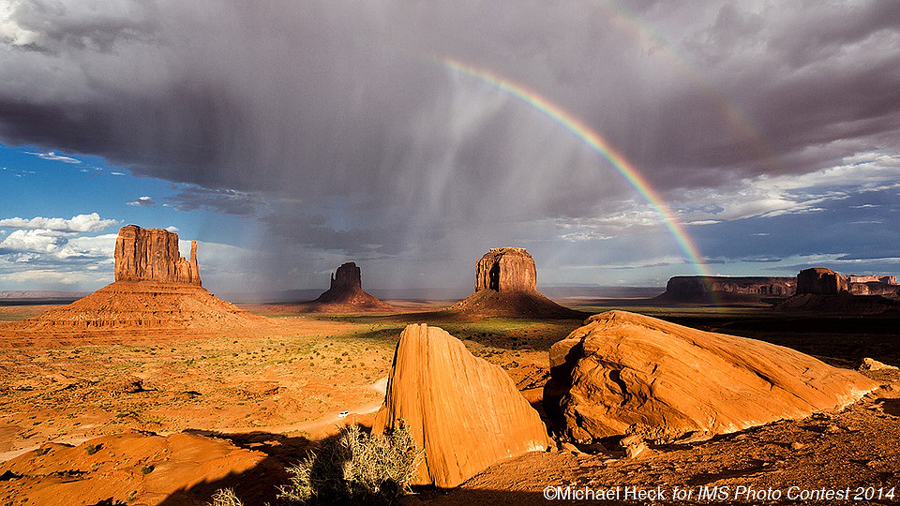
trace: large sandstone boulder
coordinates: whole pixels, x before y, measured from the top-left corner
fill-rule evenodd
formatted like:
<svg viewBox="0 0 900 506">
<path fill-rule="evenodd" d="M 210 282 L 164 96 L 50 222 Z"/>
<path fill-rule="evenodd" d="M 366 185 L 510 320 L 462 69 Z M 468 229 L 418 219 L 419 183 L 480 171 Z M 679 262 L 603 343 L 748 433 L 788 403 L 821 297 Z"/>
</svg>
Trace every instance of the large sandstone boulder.
<svg viewBox="0 0 900 506">
<path fill-rule="evenodd" d="M 424 459 L 419 467 L 416 484 L 434 484 L 439 487 L 454 487 L 498 461 L 532 451 L 544 451 L 551 445 L 546 429 L 537 412 L 517 390 L 511 378 L 500 368 L 470 354 L 463 343 L 440 328 L 414 324 L 406 327 L 397 346 L 384 403 L 377 415 L 373 429 L 375 434 L 397 427 L 401 420 L 405 421 L 419 447 L 424 450 Z"/>
<path fill-rule="evenodd" d="M 548 410 L 561 417 L 568 435 L 580 441 L 634 432 L 650 437 L 671 440 L 692 432 L 712 434 L 728 433 L 782 419 L 799 419 L 821 410 L 839 409 L 855 401 L 876 387 L 875 383 L 854 371 L 835 368 L 800 352 L 752 339 L 700 331 L 649 317 L 620 311 L 612 311 L 592 316 L 586 324 L 552 346 L 550 351 L 551 379 L 544 391 Z"/>
<path fill-rule="evenodd" d="M 848 292 L 849 286 L 847 278 L 828 269 L 824 268 L 812 268 L 801 271 L 797 277 L 797 288 L 796 295 L 803 295 L 808 294 L 815 295 L 835 295 Z"/>
<path fill-rule="evenodd" d="M 481 316 L 519 316 L 543 318 L 582 318 L 586 315 L 558 305 L 537 291 L 536 286 L 536 269 L 534 260 L 524 248 L 504 247 L 491 249 L 476 263 L 475 293 L 450 308 L 450 312 Z"/>
<path fill-rule="evenodd" d="M 332 276 L 329 290 L 321 294 L 313 303 L 313 310 L 326 310 L 343 311 L 368 310 L 372 311 L 393 309 L 392 307 L 366 292 L 362 289 L 361 278 L 361 269 L 353 262 L 346 262 L 340 266 Z"/>
<path fill-rule="evenodd" d="M 195 241 L 191 242 L 190 262 L 179 255 L 178 235 L 163 229 L 144 229 L 135 225 L 128 225 L 120 228 L 115 247 L 115 281 L 152 281 L 168 283 L 184 283 L 201 285 L 197 256 L 197 245 Z"/>
</svg>

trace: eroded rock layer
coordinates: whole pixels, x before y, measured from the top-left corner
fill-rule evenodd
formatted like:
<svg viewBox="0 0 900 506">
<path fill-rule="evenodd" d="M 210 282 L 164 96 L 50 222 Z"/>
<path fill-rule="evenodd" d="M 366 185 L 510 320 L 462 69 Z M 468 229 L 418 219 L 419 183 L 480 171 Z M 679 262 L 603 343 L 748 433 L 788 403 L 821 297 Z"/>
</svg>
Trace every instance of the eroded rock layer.
<svg viewBox="0 0 900 506">
<path fill-rule="evenodd" d="M 216 297 L 200 286 L 188 284 L 123 281 L 116 281 L 69 305 L 51 309 L 38 316 L 1 327 L 4 335 L 13 334 L 23 339 L 42 334 L 69 337 L 85 336 L 100 333 L 132 333 L 136 331 L 178 331 L 213 332 L 230 329 L 256 328 L 268 321 L 263 317 L 254 315 Z"/>
<path fill-rule="evenodd" d="M 592 316 L 585 325 L 551 347 L 550 356 L 552 378 L 545 389 L 545 401 L 549 410 L 560 416 L 569 435 L 578 441 L 636 432 L 653 438 L 674 439 L 691 432 L 714 434 L 728 433 L 782 419 L 799 419 L 821 410 L 839 409 L 857 400 L 878 385 L 854 371 L 834 368 L 812 357 L 790 349 L 751 339 L 700 331 L 649 317 L 620 311 L 612 311 Z"/>
<path fill-rule="evenodd" d="M 418 469 L 417 484 L 434 484 L 440 487 L 454 487 L 498 461 L 533 451 L 544 451 L 551 443 L 545 427 L 538 414 L 517 390 L 513 381 L 503 369 L 470 354 L 463 343 L 440 328 L 413 324 L 405 328 L 396 349 L 384 403 L 376 417 L 373 433 L 377 434 L 397 427 L 401 420 L 405 421 L 420 449 L 424 449 L 424 459 Z"/>
<path fill-rule="evenodd" d="M 676 276 L 669 279 L 666 288 L 666 292 L 658 297 L 659 300 L 675 302 L 710 302 L 714 300 L 757 300 L 764 297 L 788 297 L 795 293 L 797 280 L 793 277 L 736 277 L 714 276 Z"/>
<path fill-rule="evenodd" d="M 135 225 L 128 225 L 120 228 L 115 247 L 115 281 L 150 281 L 166 283 L 183 283 L 201 285 L 197 256 L 197 245 L 195 241 L 191 241 L 191 252 L 189 261 L 179 255 L 178 235 L 163 229 L 144 229 Z"/>
</svg>

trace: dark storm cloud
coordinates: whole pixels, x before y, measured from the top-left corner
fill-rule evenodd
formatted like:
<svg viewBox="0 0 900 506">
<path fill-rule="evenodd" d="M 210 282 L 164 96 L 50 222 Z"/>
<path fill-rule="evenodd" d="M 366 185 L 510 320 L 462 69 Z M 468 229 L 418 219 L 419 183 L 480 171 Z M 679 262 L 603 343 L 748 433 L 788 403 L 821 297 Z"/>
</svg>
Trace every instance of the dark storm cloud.
<svg viewBox="0 0 900 506">
<path fill-rule="evenodd" d="M 449 3 L 392 1 L 193 4 L 189 2 L 116 0 L 97 11 L 88 1 L 24 1 L 0 11 L 0 44 L 0 141 L 104 157 L 139 174 L 189 185 L 169 200 L 179 209 L 252 215 L 287 243 L 358 255 L 409 255 L 426 251 L 465 260 L 492 238 L 556 240 L 559 230 L 536 225 L 537 219 L 583 219 L 628 208 L 636 194 L 600 157 L 543 114 L 476 78 L 452 72 L 438 60 L 445 55 L 490 71 L 544 95 L 595 128 L 636 165 L 663 196 L 674 199 L 685 190 L 731 188 L 748 178 L 817 172 L 857 153 L 892 153 L 900 124 L 900 28 L 900 3 L 887 0 L 855 3 L 703 3 L 546 1 Z M 774 243 L 777 230 L 766 241 L 775 251 L 751 245 L 748 257 L 770 258 L 787 252 Z M 729 214 L 728 202 L 691 202 L 699 209 L 722 209 L 716 219 Z M 716 256 L 733 257 L 739 253 L 700 237 Z"/>
<path fill-rule="evenodd" d="M 177 210 L 186 212 L 200 210 L 239 215 L 253 215 L 266 204 L 264 198 L 257 194 L 227 189 L 211 189 L 192 185 L 183 188 L 176 194 L 165 199 L 173 207 Z"/>
<path fill-rule="evenodd" d="M 0 34 L 0 40 L 5 39 L 22 49 L 57 54 L 68 49 L 111 51 L 115 45 L 128 42 L 152 40 L 158 19 L 152 4 L 140 2 L 105 2 L 102 9 L 86 9 L 83 2 L 61 2 L 54 0 L 32 0 L 27 2 L 12 2 L 15 9 L 12 18 L 16 26 L 15 33 Z"/>
</svg>

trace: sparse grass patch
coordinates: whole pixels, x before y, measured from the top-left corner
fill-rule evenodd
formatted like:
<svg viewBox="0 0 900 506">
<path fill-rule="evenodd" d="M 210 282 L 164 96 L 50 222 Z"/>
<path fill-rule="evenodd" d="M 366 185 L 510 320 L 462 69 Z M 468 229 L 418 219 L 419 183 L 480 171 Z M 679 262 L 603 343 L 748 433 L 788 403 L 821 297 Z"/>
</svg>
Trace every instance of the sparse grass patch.
<svg viewBox="0 0 900 506">
<path fill-rule="evenodd" d="M 207 503 L 208 506 L 243 506 L 243 502 L 239 499 L 232 489 L 228 488 L 217 490 L 213 495 L 210 502 Z"/>
<path fill-rule="evenodd" d="M 345 504 L 349 503 L 386 504 L 395 502 L 397 498 L 410 492 L 410 483 L 421 453 L 406 426 L 402 425 L 390 434 L 375 436 L 362 433 L 357 425 L 351 425 L 343 428 L 338 435 L 327 440 L 317 452 L 308 454 L 304 460 L 287 470 L 290 476 L 290 483 L 279 488 L 278 499 L 288 504 Z"/>
</svg>

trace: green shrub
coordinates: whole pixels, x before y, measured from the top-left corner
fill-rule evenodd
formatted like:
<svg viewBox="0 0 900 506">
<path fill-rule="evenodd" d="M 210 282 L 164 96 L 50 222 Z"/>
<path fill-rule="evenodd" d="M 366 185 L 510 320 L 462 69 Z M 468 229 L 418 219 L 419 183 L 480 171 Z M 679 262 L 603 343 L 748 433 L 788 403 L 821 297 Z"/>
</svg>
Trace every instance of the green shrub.
<svg viewBox="0 0 900 506">
<path fill-rule="evenodd" d="M 146 475 L 149 474 L 154 471 L 155 467 L 151 464 L 147 464 L 149 465 L 143 465 L 140 470 L 142 475 Z"/>
<path fill-rule="evenodd" d="M 94 455 L 101 447 L 101 445 L 97 444 L 90 444 L 85 447 L 86 453 L 89 455 Z"/>
<path fill-rule="evenodd" d="M 220 489 L 215 492 L 212 497 L 212 501 L 208 503 L 208 506 L 243 506 L 242 502 L 235 494 L 233 490 L 229 488 Z"/>
<path fill-rule="evenodd" d="M 347 503 L 388 504 L 396 502 L 398 497 L 410 492 L 410 482 L 416 469 L 421 454 L 407 427 L 403 423 L 391 433 L 380 436 L 372 436 L 361 432 L 358 426 L 352 425 L 342 428 L 338 435 L 325 441 L 317 453 L 310 453 L 298 464 L 287 469 L 291 479 L 287 485 L 279 487 L 278 498 L 288 504 L 343 504 Z"/>
</svg>

